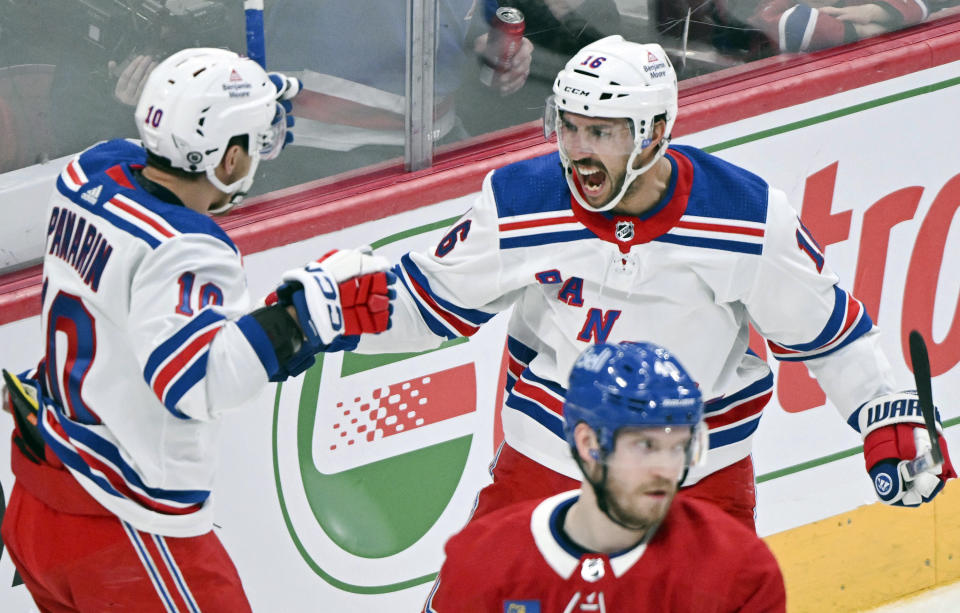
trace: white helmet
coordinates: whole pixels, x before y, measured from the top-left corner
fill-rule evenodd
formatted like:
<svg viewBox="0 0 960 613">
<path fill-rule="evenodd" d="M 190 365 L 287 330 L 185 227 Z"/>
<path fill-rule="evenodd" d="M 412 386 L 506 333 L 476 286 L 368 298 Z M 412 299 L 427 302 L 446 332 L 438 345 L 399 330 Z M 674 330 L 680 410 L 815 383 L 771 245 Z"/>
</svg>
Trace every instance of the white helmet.
<svg viewBox="0 0 960 613">
<path fill-rule="evenodd" d="M 192 172 L 204 172 L 211 183 L 224 193 L 237 193 L 240 198 L 250 187 L 260 159 L 273 159 L 283 147 L 287 124 L 283 107 L 276 102 L 277 90 L 261 66 L 253 61 L 228 50 L 209 48 L 193 48 L 177 52 L 159 64 L 148 77 L 135 112 L 139 132 L 146 150 L 167 159 L 173 167 Z M 246 176 L 228 185 L 218 179 L 214 171 L 222 159 L 231 137 L 248 134 L 248 149 L 252 160 L 250 169 Z"/>
<path fill-rule="evenodd" d="M 676 74 L 668 57 L 659 44 L 642 44 L 625 41 L 622 36 L 614 35 L 601 39 L 581 49 L 559 73 L 553 87 L 554 96 L 548 97 L 544 120 L 545 137 L 549 137 L 559 124 L 561 111 L 602 118 L 625 118 L 630 121 L 635 142 L 627 163 L 626 175 L 620 191 L 604 207 L 594 208 L 587 203 L 575 182 L 569 158 L 561 140 L 559 151 L 569 186 L 578 203 L 592 211 L 610 210 L 618 204 L 633 180 L 653 166 L 666 151 L 678 109 L 678 90 Z M 649 144 L 655 116 L 666 115 L 664 136 L 653 159 L 639 169 L 632 168 L 637 157 Z"/>
</svg>

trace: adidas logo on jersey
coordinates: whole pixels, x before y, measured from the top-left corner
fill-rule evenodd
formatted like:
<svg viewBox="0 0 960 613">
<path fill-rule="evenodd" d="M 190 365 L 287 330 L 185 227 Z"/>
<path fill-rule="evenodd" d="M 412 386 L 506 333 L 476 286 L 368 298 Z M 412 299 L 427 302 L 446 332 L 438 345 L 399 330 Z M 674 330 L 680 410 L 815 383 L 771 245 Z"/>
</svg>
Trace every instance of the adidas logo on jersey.
<svg viewBox="0 0 960 613">
<path fill-rule="evenodd" d="M 98 185 L 90 189 L 89 189 L 81 194 L 80 198 L 85 201 L 93 205 L 97 205 L 102 189 L 102 185 Z"/>
</svg>

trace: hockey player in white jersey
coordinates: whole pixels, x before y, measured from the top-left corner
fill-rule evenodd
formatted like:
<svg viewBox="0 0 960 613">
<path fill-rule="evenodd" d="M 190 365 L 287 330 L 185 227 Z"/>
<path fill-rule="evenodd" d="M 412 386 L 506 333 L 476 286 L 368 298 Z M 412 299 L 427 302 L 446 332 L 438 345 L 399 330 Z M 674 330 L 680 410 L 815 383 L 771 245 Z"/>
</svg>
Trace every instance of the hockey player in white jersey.
<svg viewBox="0 0 960 613">
<path fill-rule="evenodd" d="M 253 61 L 220 49 L 187 49 L 167 58 L 149 76 L 135 113 L 143 143 L 121 140 L 99 143 L 72 159 L 59 177 L 49 209 L 43 273 L 42 318 L 46 353 L 35 372 L 10 382 L 18 417 L 12 461 L 16 480 L 3 525 L 3 539 L 22 578 L 41 611 L 250 611 L 237 571 L 212 529 L 212 496 L 219 416 L 253 396 L 270 380 L 277 382 L 308 368 L 317 352 L 332 349 L 362 333 L 376 333 L 388 327 L 391 274 L 387 263 L 357 251 L 333 253 L 308 266 L 285 273 L 273 304 L 252 309 L 238 247 L 207 214 L 227 209 L 250 187 L 259 161 L 276 157 L 286 141 L 286 103 L 295 82 L 277 73 L 269 75 Z"/>
<path fill-rule="evenodd" d="M 950 462 L 908 481 L 901 466 L 930 443 L 913 394 L 896 390 L 889 364 L 879 349 L 877 330 L 861 302 L 844 290 L 783 193 L 752 173 L 691 146 L 668 146 L 679 105 L 674 70 L 660 45 L 631 43 L 613 35 L 584 47 L 560 71 L 547 104 L 544 130 L 558 133 L 558 152 L 505 166 L 488 174 L 472 207 L 432 250 L 404 255 L 395 269 L 400 281 L 391 332 L 361 340 L 359 351 L 391 351 L 434 347 L 443 340 L 473 333 L 496 313 L 513 306 L 508 326 L 509 373 L 502 419 L 505 440 L 493 469 L 494 482 L 480 493 L 475 518 L 515 500 L 545 496 L 576 487 L 579 474 L 562 434 L 562 407 L 566 374 L 586 344 L 642 340 L 668 346 L 702 387 L 710 436 L 709 463 L 690 471 L 680 495 L 711 499 L 752 528 L 755 502 L 751 441 L 774 384 L 770 367 L 747 348 L 750 323 L 767 340 L 775 359 L 804 361 L 843 418 L 863 436 L 866 466 L 879 496 L 886 503 L 911 506 L 930 501 L 955 474 Z"/>
</svg>

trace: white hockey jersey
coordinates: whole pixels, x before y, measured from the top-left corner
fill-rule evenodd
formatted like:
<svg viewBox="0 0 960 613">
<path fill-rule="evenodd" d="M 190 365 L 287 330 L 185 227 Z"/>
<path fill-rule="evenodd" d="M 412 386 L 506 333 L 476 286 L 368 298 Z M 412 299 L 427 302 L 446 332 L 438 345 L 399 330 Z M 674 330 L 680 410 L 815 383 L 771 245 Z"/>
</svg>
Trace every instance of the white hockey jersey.
<svg viewBox="0 0 960 613">
<path fill-rule="evenodd" d="M 139 529 L 168 536 L 193 536 L 212 529 L 211 487 L 213 478 L 219 413 L 246 400 L 265 384 L 276 359 L 269 339 L 248 312 L 250 305 L 240 254 L 226 233 L 209 217 L 153 196 L 137 183 L 133 172 L 144 165 L 145 152 L 136 142 L 120 140 L 98 144 L 73 159 L 59 177 L 49 210 L 44 261 L 42 318 L 45 349 L 43 384 L 48 397 L 40 415 L 41 430 L 48 445 L 84 488 L 107 509 Z"/>
<path fill-rule="evenodd" d="M 662 345 L 674 353 L 699 384 L 705 397 L 711 447 L 706 466 L 691 470 L 686 486 L 747 456 L 764 406 L 772 393 L 773 377 L 767 363 L 748 350 L 749 324 L 768 340 L 773 355 L 780 360 L 805 360 L 845 419 L 862 403 L 893 388 L 889 365 L 877 346 L 877 333 L 862 304 L 839 287 L 815 242 L 783 195 L 757 176 L 693 147 L 673 146 L 666 156 L 673 169 L 670 185 L 658 206 L 639 218 L 587 211 L 572 200 L 557 153 L 521 162 L 490 172 L 473 206 L 432 251 L 404 255 L 396 269 L 401 281 L 391 331 L 360 340 L 358 352 L 424 349 L 459 335 L 469 335 L 499 311 L 514 306 L 508 326 L 509 372 L 503 418 L 504 440 L 518 451 L 553 470 L 578 480 L 582 475 L 572 459 L 561 428 L 564 387 L 575 359 L 588 343 L 646 340 Z"/>
</svg>

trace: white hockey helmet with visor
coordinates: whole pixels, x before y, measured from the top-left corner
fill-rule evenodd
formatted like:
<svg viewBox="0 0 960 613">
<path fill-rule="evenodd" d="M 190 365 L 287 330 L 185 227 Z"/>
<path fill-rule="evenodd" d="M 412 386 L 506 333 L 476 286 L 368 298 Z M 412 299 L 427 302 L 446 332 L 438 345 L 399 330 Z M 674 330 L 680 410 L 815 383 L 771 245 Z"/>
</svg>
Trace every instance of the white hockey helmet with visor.
<svg viewBox="0 0 960 613">
<path fill-rule="evenodd" d="M 632 43 L 615 34 L 594 42 L 580 50 L 559 73 L 553 87 L 553 95 L 547 99 L 544 120 L 544 134 L 548 139 L 553 131 L 558 133 L 558 147 L 566 178 L 574 197 L 580 205 L 591 211 L 605 211 L 614 208 L 620 201 L 634 179 L 650 169 L 666 152 L 678 109 L 678 90 L 676 74 L 668 57 L 660 45 Z M 581 191 L 564 142 L 562 116 L 566 112 L 596 118 L 627 119 L 633 137 L 628 149 L 618 153 L 628 156 L 624 180 L 618 191 L 603 206 L 595 207 L 588 204 Z M 658 143 L 655 155 L 640 168 L 633 168 L 642 151 L 650 145 L 655 119 L 661 116 L 665 117 L 664 138 Z"/>
<path fill-rule="evenodd" d="M 147 150 L 169 161 L 171 166 L 190 172 L 203 172 L 211 183 L 224 193 L 236 195 L 227 206 L 211 213 L 222 212 L 245 195 L 251 186 L 260 160 L 276 158 L 285 143 L 287 124 L 284 107 L 276 102 L 277 90 L 262 67 L 255 62 L 228 50 L 209 48 L 194 48 L 178 52 L 161 62 L 148 77 L 136 109 L 135 116 L 142 142 Z M 230 138 L 247 134 L 251 166 L 245 176 L 229 184 L 224 183 L 214 174 L 225 153 Z"/>
</svg>

